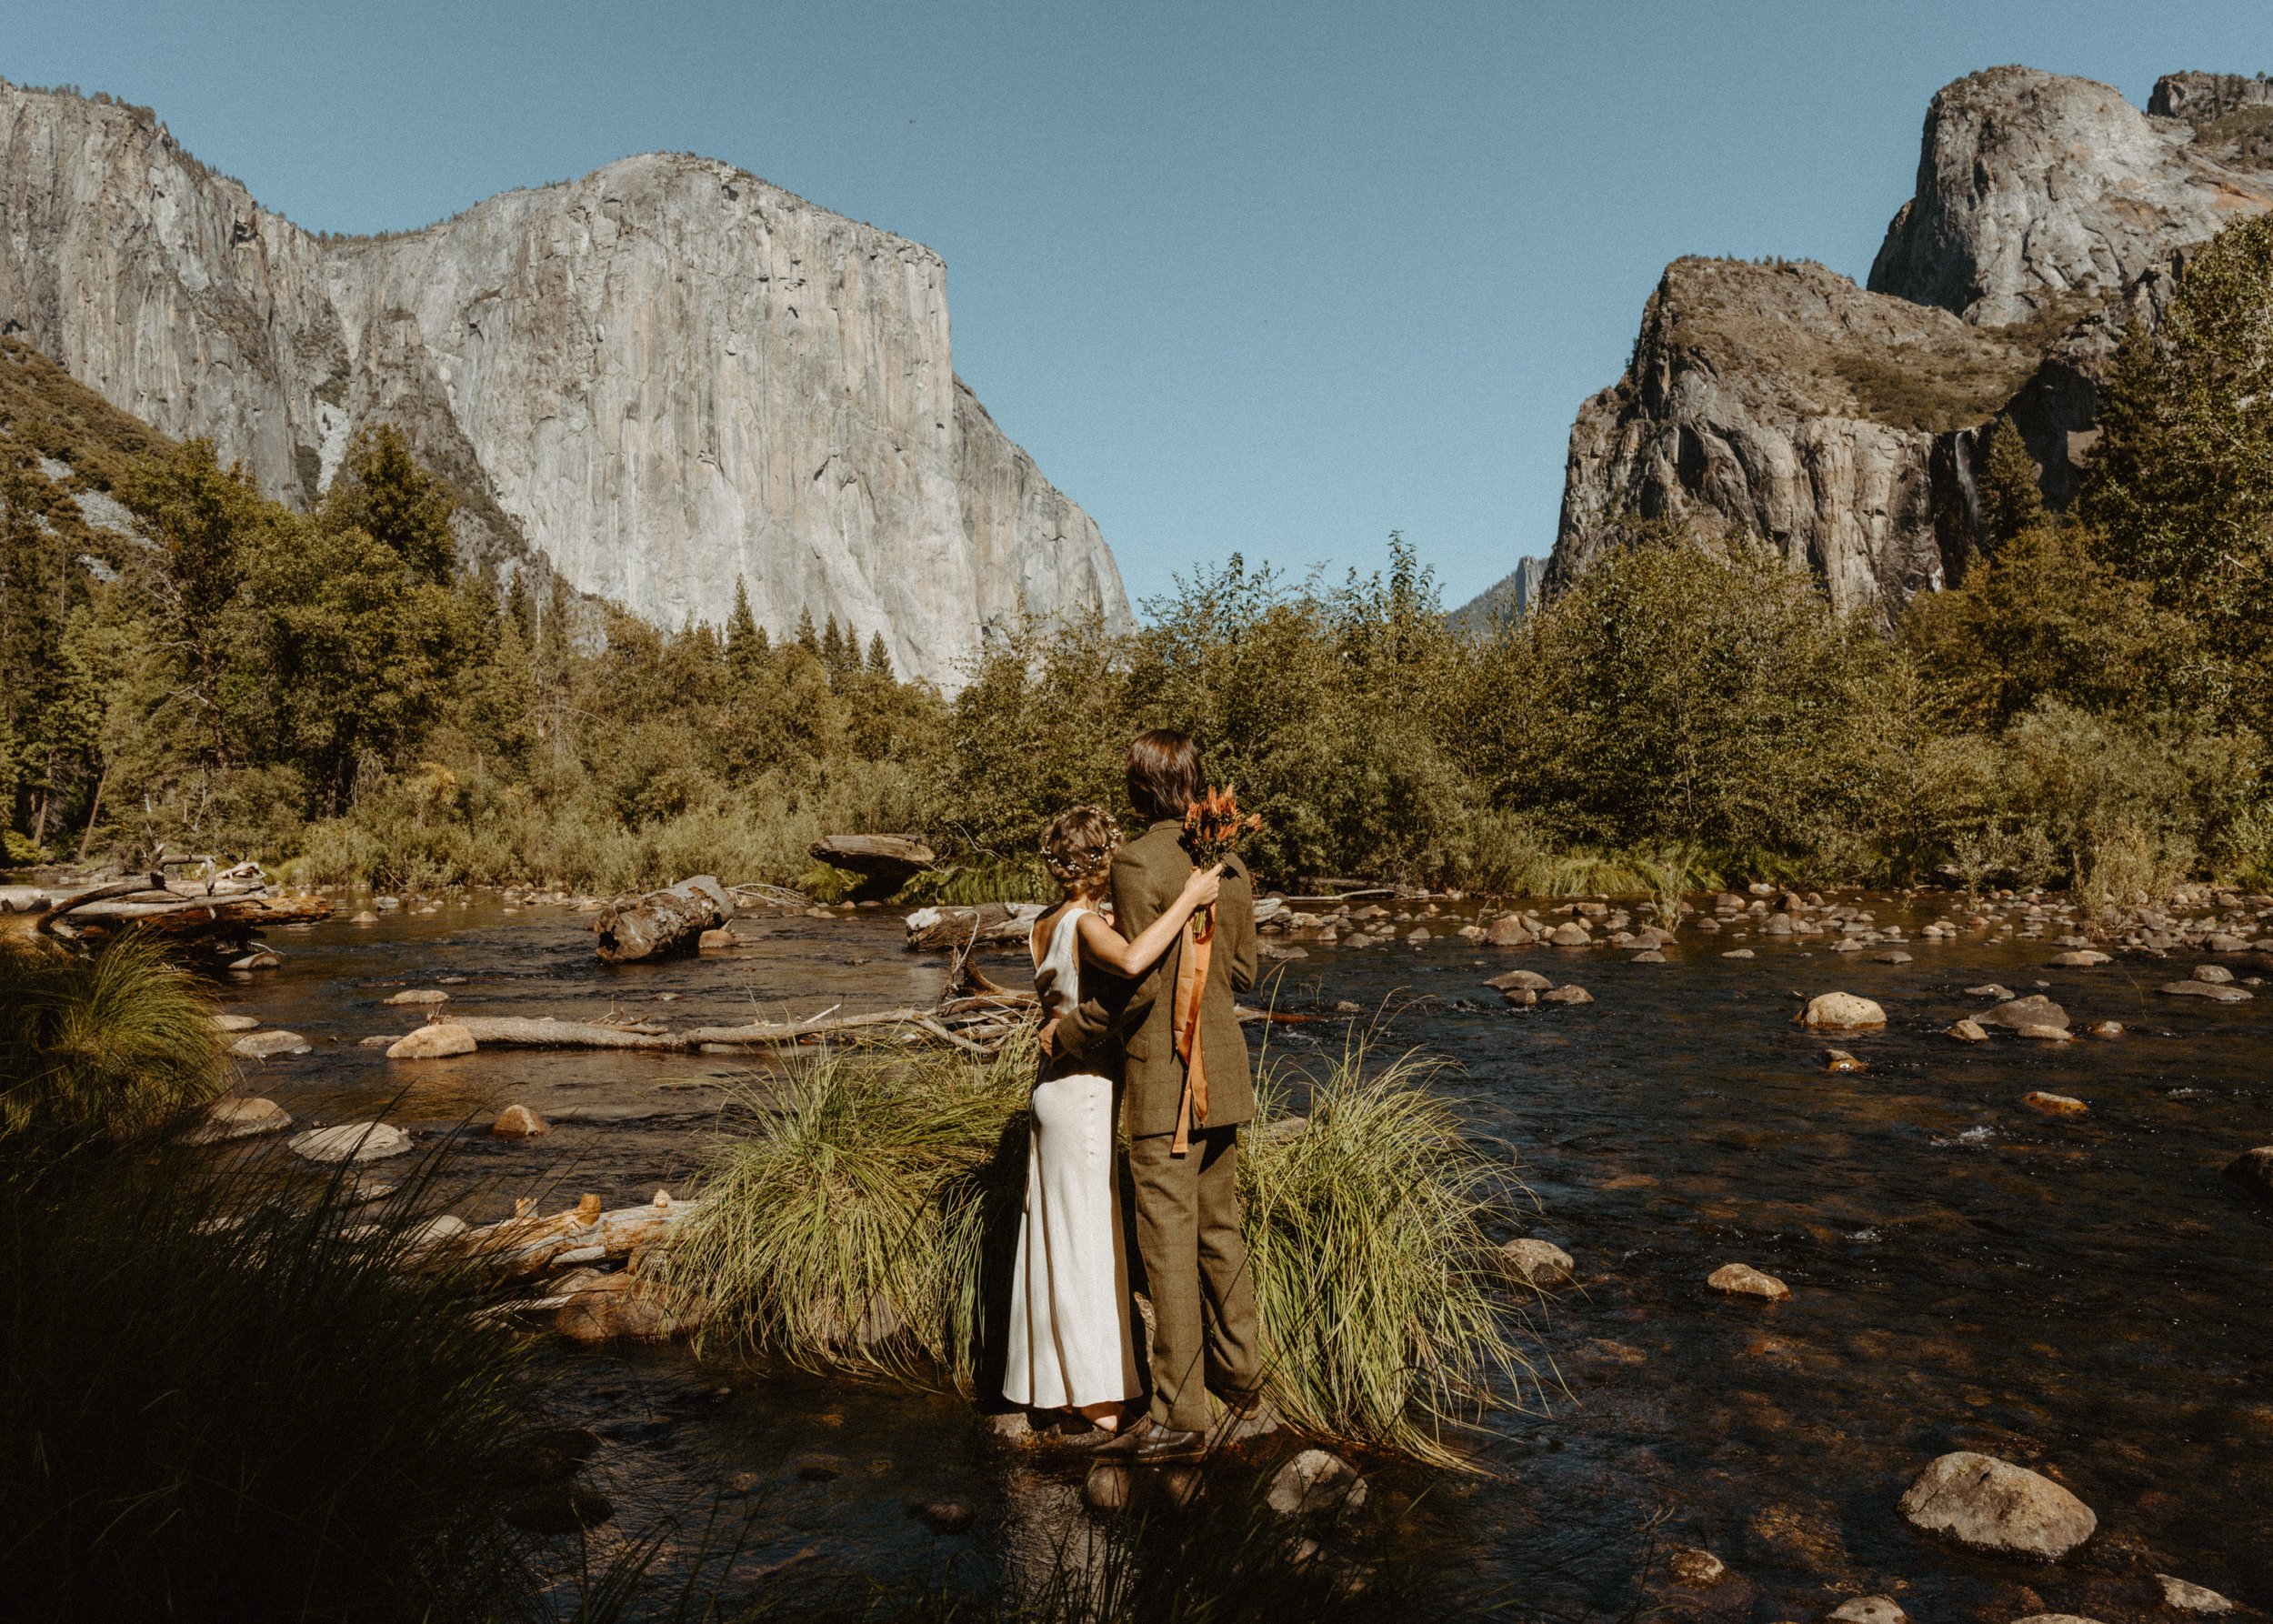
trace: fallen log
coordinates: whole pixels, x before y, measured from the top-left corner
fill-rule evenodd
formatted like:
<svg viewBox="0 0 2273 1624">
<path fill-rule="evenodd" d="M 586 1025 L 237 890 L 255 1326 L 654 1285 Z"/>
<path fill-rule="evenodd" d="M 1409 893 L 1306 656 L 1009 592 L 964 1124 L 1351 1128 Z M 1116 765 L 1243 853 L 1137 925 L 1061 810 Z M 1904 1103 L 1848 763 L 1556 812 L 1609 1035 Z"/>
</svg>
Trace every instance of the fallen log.
<svg viewBox="0 0 2273 1624">
<path fill-rule="evenodd" d="M 629 1258 L 633 1253 L 662 1240 L 699 1207 L 696 1200 L 675 1200 L 660 1191 L 652 1205 L 601 1212 L 597 1196 L 585 1196 L 576 1207 L 548 1218 L 524 1215 L 451 1238 L 451 1251 L 493 1263 L 506 1278 L 526 1277 L 554 1268 Z"/>
<path fill-rule="evenodd" d="M 908 949 L 916 951 L 969 950 L 977 946 L 1003 943 L 1025 944 L 1035 922 L 1043 911 L 1042 905 L 1032 903 L 990 903 L 970 907 L 926 907 L 906 916 Z"/>
<path fill-rule="evenodd" d="M 282 924 L 315 922 L 334 912 L 331 903 L 315 896 L 282 897 L 269 895 L 260 884 L 227 890 L 205 886 L 155 883 L 159 877 L 118 882 L 62 897 L 39 915 L 38 930 L 69 939 L 101 938 L 135 925 L 176 936 L 243 935 Z"/>
<path fill-rule="evenodd" d="M 694 877 L 661 890 L 612 903 L 603 909 L 596 922 L 597 956 L 606 963 L 626 963 L 694 948 L 702 932 L 722 926 L 737 912 L 733 899 L 713 876 Z"/>
<path fill-rule="evenodd" d="M 457 1017 L 455 1023 L 465 1028 L 480 1046 L 676 1050 L 687 1047 L 681 1037 L 667 1031 L 643 1031 L 596 1023 L 562 1020 L 553 1018 L 497 1018 Z"/>
<path fill-rule="evenodd" d="M 908 834 L 830 835 L 809 845 L 809 855 L 818 860 L 856 874 L 867 880 L 896 888 L 916 874 L 936 866 L 936 853 L 921 838 Z"/>
</svg>

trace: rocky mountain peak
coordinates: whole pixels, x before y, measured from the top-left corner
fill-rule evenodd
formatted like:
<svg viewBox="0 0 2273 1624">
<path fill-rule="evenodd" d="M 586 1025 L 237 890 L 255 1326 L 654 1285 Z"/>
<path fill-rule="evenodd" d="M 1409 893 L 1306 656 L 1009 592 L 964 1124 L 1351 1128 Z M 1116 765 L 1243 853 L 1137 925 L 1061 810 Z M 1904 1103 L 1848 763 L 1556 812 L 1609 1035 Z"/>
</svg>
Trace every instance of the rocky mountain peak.
<svg viewBox="0 0 2273 1624">
<path fill-rule="evenodd" d="M 2072 496 L 2094 437 L 2100 380 L 2128 323 L 2158 319 L 2181 255 L 2233 222 L 2273 208 L 2273 83 L 2194 73 L 2164 78 L 2147 114 L 2104 84 L 2020 67 L 1997 67 L 1944 86 L 1927 111 L 1915 195 L 1896 213 L 1864 288 L 1810 262 L 1675 261 L 1649 297 L 1626 376 L 1583 405 L 1574 426 L 1548 590 L 1618 543 L 1628 516 L 1680 522 L 1707 546 L 1731 533 L 1760 538 L 1821 579 L 1835 604 L 1891 618 L 1913 594 L 1956 581 L 1980 541 L 1973 464 L 1988 425 L 2005 413 L 2018 424 L 2056 506 Z"/>
<path fill-rule="evenodd" d="M 679 153 L 636 155 L 564 184 L 506 192 L 423 229 L 359 237 L 315 237 L 185 154 L 147 109 L 0 84 L 0 321 L 115 405 L 175 437 L 205 436 L 280 498 L 305 504 L 327 484 L 357 426 L 388 421 L 460 491 L 468 552 L 505 564 L 535 554 L 569 581 L 664 624 L 725 620 L 742 580 L 759 622 L 786 631 L 804 611 L 884 638 L 899 671 L 953 686 L 995 629 L 1023 617 L 1132 619 L 1116 568 L 1093 521 L 1045 478 L 954 374 L 945 263 L 930 248 L 827 211 L 727 163 Z"/>
<path fill-rule="evenodd" d="M 1998 67 L 1960 79 L 1936 95 L 1927 115 L 1915 195 L 1895 216 L 1869 274 L 1868 289 L 1951 310 L 1971 323 L 1996 325 L 2030 320 L 2068 301 L 2111 298 L 2182 244 L 2204 240 L 2233 218 L 2273 206 L 2273 182 L 2197 145 L 2193 127 L 2142 114 L 2105 84 L 2019 67 Z"/>
</svg>

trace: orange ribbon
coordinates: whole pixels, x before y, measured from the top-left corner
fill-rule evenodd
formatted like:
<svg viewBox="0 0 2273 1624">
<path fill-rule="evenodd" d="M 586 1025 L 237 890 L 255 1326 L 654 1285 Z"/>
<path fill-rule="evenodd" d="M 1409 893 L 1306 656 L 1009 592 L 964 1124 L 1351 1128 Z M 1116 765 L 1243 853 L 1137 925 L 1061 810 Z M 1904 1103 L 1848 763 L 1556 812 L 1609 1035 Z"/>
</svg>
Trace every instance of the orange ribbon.
<svg viewBox="0 0 2273 1624">
<path fill-rule="evenodd" d="M 1208 977 L 1215 925 L 1214 908 L 1210 906 L 1193 916 L 1187 948 L 1179 957 L 1175 994 L 1175 1048 L 1187 1068 L 1170 1154 L 1179 1157 L 1188 1153 L 1192 1124 L 1206 1127 L 1208 1096 L 1200 1032 L 1201 1009 Z"/>
</svg>

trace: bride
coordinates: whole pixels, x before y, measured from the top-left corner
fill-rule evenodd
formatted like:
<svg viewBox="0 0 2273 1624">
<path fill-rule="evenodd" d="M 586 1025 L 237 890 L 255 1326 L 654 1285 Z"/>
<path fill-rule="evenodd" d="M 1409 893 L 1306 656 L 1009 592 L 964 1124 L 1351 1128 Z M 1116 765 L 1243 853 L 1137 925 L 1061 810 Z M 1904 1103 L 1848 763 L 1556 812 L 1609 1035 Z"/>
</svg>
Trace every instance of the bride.
<svg viewBox="0 0 2273 1624">
<path fill-rule="evenodd" d="M 1128 1300 L 1115 1208 L 1114 1079 L 1046 1062 L 1032 1096 L 1028 1175 L 1014 1275 L 1004 1389 L 1006 1398 L 1034 1409 L 1071 1409 L 1108 1432 L 1116 1429 L 1141 1387 L 1125 1312 Z M 1046 1021 L 1055 1021 L 1077 1006 L 1084 963 L 1126 978 L 1139 975 L 1169 947 L 1194 912 L 1217 899 L 1222 867 L 1193 874 L 1174 904 L 1131 942 L 1096 911 L 1120 836 L 1116 823 L 1103 808 L 1081 806 L 1059 817 L 1042 838 L 1042 855 L 1065 899 L 1036 921 L 1029 944 Z"/>
</svg>

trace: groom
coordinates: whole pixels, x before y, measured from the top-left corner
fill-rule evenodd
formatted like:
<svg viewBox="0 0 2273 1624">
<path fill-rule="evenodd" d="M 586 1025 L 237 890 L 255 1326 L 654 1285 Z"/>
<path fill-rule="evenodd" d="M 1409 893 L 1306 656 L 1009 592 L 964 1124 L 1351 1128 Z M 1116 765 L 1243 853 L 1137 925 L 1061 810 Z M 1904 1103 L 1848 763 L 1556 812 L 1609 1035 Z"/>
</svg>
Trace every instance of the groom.
<svg viewBox="0 0 2273 1624">
<path fill-rule="evenodd" d="M 1148 1420 L 1130 1427 L 1099 1452 L 1140 1463 L 1189 1459 L 1204 1454 L 1210 1422 L 1209 1387 L 1237 1412 L 1251 1408 L 1260 1396 L 1257 1309 L 1244 1248 L 1236 1179 L 1237 1128 L 1254 1115 L 1249 1059 L 1232 999 L 1253 986 L 1258 964 L 1250 876 L 1235 856 L 1223 874 L 1191 1067 L 1179 1056 L 1176 1027 L 1179 967 L 1195 948 L 1188 931 L 1146 974 L 1132 981 L 1094 977 L 1099 991 L 1057 1022 L 1050 1040 L 1056 1054 L 1085 1060 L 1108 1077 L 1120 1058 L 1138 1242 L 1156 1320 L 1151 1361 L 1153 1392 Z M 1180 840 L 1185 813 L 1207 790 L 1198 752 L 1186 735 L 1158 728 L 1139 735 L 1127 748 L 1126 777 L 1129 797 L 1150 827 L 1115 855 L 1110 877 L 1117 929 L 1133 938 L 1176 898 L 1194 867 Z"/>
</svg>

